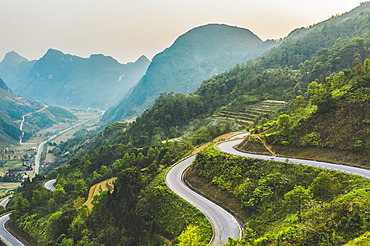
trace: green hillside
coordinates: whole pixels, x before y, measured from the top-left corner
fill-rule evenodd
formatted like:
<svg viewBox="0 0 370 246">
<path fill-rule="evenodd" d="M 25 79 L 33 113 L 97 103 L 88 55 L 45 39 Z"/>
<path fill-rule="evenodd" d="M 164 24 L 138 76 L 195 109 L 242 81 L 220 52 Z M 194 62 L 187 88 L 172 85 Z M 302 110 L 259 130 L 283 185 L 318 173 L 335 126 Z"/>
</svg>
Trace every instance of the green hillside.
<svg viewBox="0 0 370 246">
<path fill-rule="evenodd" d="M 238 101 L 239 106 L 234 102 L 230 104 L 221 110 L 218 114 L 214 116 L 214 118 L 229 119 L 235 120 L 238 124 L 243 125 L 249 125 L 254 123 L 260 118 L 264 116 L 272 114 L 277 111 L 283 107 L 284 107 L 285 101 L 267 100 L 261 100 L 263 101 L 251 102 L 247 103 Z"/>
<path fill-rule="evenodd" d="M 210 51 L 212 59 L 209 63 L 211 68 L 215 67 L 214 62 L 218 61 L 214 50 L 220 51 L 227 49 L 237 52 L 238 61 L 233 64 L 246 64 L 232 69 L 209 79 L 212 75 L 219 74 L 232 66 L 227 67 L 223 70 L 219 70 L 215 73 L 204 73 L 204 69 L 200 70 L 204 62 L 196 68 L 191 68 L 198 65 L 193 61 L 199 61 L 198 53 L 204 54 L 204 51 L 192 50 L 191 48 L 196 39 L 189 37 L 188 43 L 183 44 L 185 37 L 210 26 L 200 27 L 196 30 L 183 35 L 177 44 L 156 56 L 149 67 L 147 73 L 136 87 L 117 105 L 109 109 L 103 117 L 103 122 L 108 123 L 128 118 L 134 115 L 138 115 L 152 104 L 159 94 L 164 92 L 187 93 L 194 91 L 200 84 L 202 80 L 206 79 L 195 93 L 207 98 L 207 92 L 210 98 L 206 99 L 215 105 L 214 111 L 217 107 L 226 105 L 240 95 L 252 95 L 257 94 L 264 99 L 281 99 L 294 88 L 290 81 L 282 81 L 283 78 L 268 78 L 279 82 L 262 81 L 254 76 L 278 68 L 290 67 L 295 70 L 300 68 L 300 64 L 312 59 L 313 56 L 323 56 L 329 64 L 334 64 L 331 60 L 336 59 L 335 64 L 327 68 L 324 61 L 320 64 L 314 63 L 312 68 L 305 67 L 310 70 L 308 76 L 304 76 L 307 84 L 313 79 L 320 79 L 317 75 L 328 76 L 333 72 L 337 72 L 350 66 L 354 66 L 367 58 L 366 53 L 361 51 L 338 57 L 328 56 L 327 48 L 341 46 L 341 38 L 346 43 L 348 39 L 355 37 L 370 37 L 369 29 L 370 2 L 366 2 L 353 10 L 341 16 L 337 16 L 313 26 L 293 31 L 287 38 L 282 40 L 273 49 L 271 43 L 266 44 L 266 49 L 260 51 L 259 57 L 247 63 L 251 56 L 247 59 L 240 50 L 245 50 L 247 55 L 249 50 L 253 50 L 253 46 L 242 49 L 238 49 L 223 45 L 225 42 L 228 46 L 229 41 L 223 41 L 222 44 L 214 42 L 208 45 L 210 35 L 202 39 L 204 43 L 196 45 Z M 191 71 L 184 64 L 189 55 L 189 50 L 196 53 L 189 59 Z M 186 54 L 178 53 L 180 44 L 186 47 Z M 276 86 L 277 82 L 281 86 L 285 82 L 283 93 L 277 90 Z M 186 88 L 172 87 L 177 85 L 176 80 L 182 83 Z M 225 54 L 221 52 L 219 58 L 225 60 Z M 244 30 L 248 38 L 257 38 L 247 34 L 247 30 Z M 178 69 L 172 65 L 181 62 Z M 264 53 L 267 48 L 272 49 Z M 186 87 L 193 88 L 188 91 Z M 347 64 L 349 59 L 352 64 Z M 209 59 L 206 55 L 204 59 Z"/>
<path fill-rule="evenodd" d="M 232 209 L 246 222 L 243 239 L 237 241 L 229 239 L 229 246 L 270 245 L 342 245 L 360 236 L 370 229 L 368 213 L 370 198 L 369 192 L 370 184 L 369 180 L 358 176 L 306 166 L 270 161 L 258 160 L 223 154 L 210 147 L 198 154 L 187 177 L 198 189 Z"/>
<path fill-rule="evenodd" d="M 336 76 L 326 78 L 324 82 L 320 84 L 313 82 L 308 86 L 308 90 L 305 94 L 297 96 L 290 111 L 286 112 L 290 115 L 279 116 L 279 119 L 260 126 L 259 131 L 265 131 L 259 136 L 269 144 L 275 146 L 276 152 L 283 155 L 287 152 L 291 155 L 299 155 L 299 153 L 290 153 L 289 148 L 293 148 L 301 147 L 300 151 L 303 151 L 307 146 L 307 155 L 314 156 L 319 159 L 324 157 L 311 152 L 317 152 L 317 149 L 328 149 L 327 154 L 331 153 L 330 157 L 333 161 L 351 164 L 355 164 L 369 169 L 370 143 L 370 62 L 368 58 L 363 65 L 360 63 L 352 69 L 347 69 L 340 72 Z M 248 145 L 252 145 L 257 141 L 252 139 L 250 143 L 247 142 L 239 147 L 248 151 Z M 281 123 L 283 119 L 287 119 L 287 124 Z"/>
<path fill-rule="evenodd" d="M 4 82 L 0 78 L 0 83 L 4 89 L 0 89 L 0 146 L 4 147 L 19 142 L 19 138 L 22 134 L 19 128 L 24 114 L 33 113 L 27 117 L 23 130 L 25 131 L 25 139 L 29 138 L 33 132 L 49 127 L 58 122 L 64 122 L 78 120 L 75 116 L 66 110 L 56 107 L 49 107 L 39 112 L 35 112 L 45 107 L 45 105 L 37 101 L 21 97 L 14 95 Z"/>
</svg>

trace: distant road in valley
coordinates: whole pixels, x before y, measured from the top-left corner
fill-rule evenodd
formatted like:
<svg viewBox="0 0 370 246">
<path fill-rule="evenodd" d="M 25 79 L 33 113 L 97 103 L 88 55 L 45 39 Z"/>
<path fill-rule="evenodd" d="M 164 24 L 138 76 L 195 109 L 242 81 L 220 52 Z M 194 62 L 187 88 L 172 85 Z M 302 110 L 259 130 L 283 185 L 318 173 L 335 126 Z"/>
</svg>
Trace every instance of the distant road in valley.
<svg viewBox="0 0 370 246">
<path fill-rule="evenodd" d="M 23 127 L 25 121 L 25 117 L 31 115 L 31 114 L 39 112 L 49 107 L 48 105 L 45 105 L 44 108 L 41 109 L 34 112 L 31 112 L 27 114 L 23 115 L 21 124 L 20 125 L 20 129 L 22 133 L 21 132 L 20 140 L 20 144 L 22 144 L 22 140 L 24 136 Z"/>
<path fill-rule="evenodd" d="M 92 120 L 91 118 L 80 123 L 74 125 L 68 128 L 57 133 L 41 143 L 40 144 L 38 147 L 38 148 L 35 160 L 35 167 L 34 171 L 35 175 L 39 174 L 39 170 L 41 155 L 43 151 L 43 149 L 46 143 L 54 139 L 68 131 L 88 122 Z"/>
</svg>

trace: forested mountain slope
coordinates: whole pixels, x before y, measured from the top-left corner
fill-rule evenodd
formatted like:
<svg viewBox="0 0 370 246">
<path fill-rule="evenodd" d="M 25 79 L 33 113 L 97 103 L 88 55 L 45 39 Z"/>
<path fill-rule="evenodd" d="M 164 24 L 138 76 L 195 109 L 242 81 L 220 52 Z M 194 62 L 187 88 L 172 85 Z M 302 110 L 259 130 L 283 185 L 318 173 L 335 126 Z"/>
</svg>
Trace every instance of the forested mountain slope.
<svg viewBox="0 0 370 246">
<path fill-rule="evenodd" d="M 343 245 L 362 235 L 370 229 L 367 212 L 369 208 L 370 196 L 368 191 L 370 187 L 369 180 L 359 176 L 307 166 L 266 160 L 259 160 L 223 154 L 210 147 L 198 154 L 192 166 L 190 171 L 187 175 L 196 187 L 215 199 L 231 207 L 247 222 L 242 240 L 229 240 L 228 246 L 287 245 Z"/>
<path fill-rule="evenodd" d="M 335 76 L 326 78 L 324 82 L 319 84 L 315 81 L 309 84 L 307 93 L 297 96 L 291 109 L 284 116 L 280 116 L 278 120 L 261 125 L 259 131 L 265 132 L 259 136 L 275 148 L 278 154 L 285 154 L 286 149 L 301 147 L 302 149 L 313 148 L 311 152 L 313 158 L 319 158 L 319 156 L 312 153 L 321 149 L 327 149 L 326 154 L 333 153 L 330 157 L 332 161 L 356 164 L 369 169 L 370 142 L 370 60 L 366 59 L 363 66 L 360 62 L 354 69 L 345 69 Z M 251 144 L 257 142 L 250 137 L 251 142 L 246 141 L 240 147 L 241 149 L 248 150 Z"/>
<path fill-rule="evenodd" d="M 270 87 L 262 81 L 257 81 L 250 85 L 256 74 L 261 74 L 264 69 L 267 71 L 280 67 L 291 66 L 295 69 L 299 68 L 299 64 L 309 60 L 321 50 L 321 55 L 327 57 L 327 62 L 335 63 L 328 60 L 334 59 L 326 54 L 324 49 L 332 47 L 337 42 L 342 42 L 337 38 L 348 39 L 354 37 L 370 37 L 370 32 L 367 27 L 370 25 L 370 2 L 365 2 L 353 10 L 340 16 L 337 16 L 306 29 L 300 29 L 292 32 L 287 38 L 280 41 L 275 47 L 261 55 L 259 58 L 249 62 L 245 65 L 237 67 L 203 82 L 200 89 L 195 93 L 206 96 L 207 91 L 217 91 L 217 95 L 210 93 L 213 98 L 208 99 L 218 107 L 233 99 L 238 95 L 243 94 L 247 91 L 251 94 L 255 94 L 254 87 L 261 87 L 261 91 Z M 119 104 L 109 109 L 105 114 L 103 118 L 103 122 L 111 122 L 124 119 L 150 106 L 158 95 L 162 92 L 178 92 L 187 93 L 193 90 L 175 90 L 167 83 L 163 82 L 162 74 L 168 75 L 169 71 L 161 71 L 162 66 L 154 66 L 156 59 L 164 60 L 163 56 L 171 51 L 171 47 L 158 55 L 153 60 L 152 64 L 147 71 L 148 75 L 143 78 L 132 93 L 128 94 Z M 171 66 L 172 73 L 176 75 L 175 79 L 170 79 L 172 76 L 166 76 L 173 85 L 179 83 L 187 85 L 191 84 L 200 85 L 199 79 L 207 79 L 207 77 L 198 76 L 198 71 L 186 71 L 182 65 L 180 71 L 174 70 Z M 328 76 L 332 72 L 336 72 L 347 67 L 348 62 L 341 62 L 341 58 L 348 61 L 355 55 L 360 55 L 353 63 L 357 63 L 362 61 L 368 57 L 364 57 L 362 52 L 351 54 L 351 57 L 345 56 L 336 57 L 338 65 L 332 65 L 328 71 L 326 71 L 324 76 Z M 317 75 L 327 68 L 321 64 L 312 64 L 316 65 L 311 77 L 306 80 L 317 79 Z M 146 107 L 145 100 L 152 91 L 156 92 Z M 154 74 L 158 77 L 154 77 L 153 81 L 159 84 L 150 83 L 150 75 L 152 68 Z M 196 57 L 192 57 L 192 66 L 194 66 L 198 60 Z M 188 76 L 186 80 L 180 75 L 184 72 L 188 72 Z M 244 64 L 248 59 L 237 62 L 240 64 Z M 242 93 L 236 92 L 242 88 L 244 89 Z M 242 52 L 236 48 L 235 51 Z M 211 74 L 207 74 L 209 79 Z M 162 84 L 167 86 L 160 87 Z"/>
<path fill-rule="evenodd" d="M 241 64 L 259 55 L 275 45 L 275 42 L 269 41 L 264 42 L 249 30 L 225 25 L 209 24 L 209 25 L 197 27 L 180 36 L 171 46 L 155 56 L 145 75 L 135 87 L 132 92 L 125 96 L 120 103 L 106 112 L 103 119 L 106 122 L 111 122 L 123 119 L 128 117 L 140 115 L 143 111 L 151 106 L 156 98 L 162 93 L 166 93 L 170 92 L 187 94 L 197 89 L 202 81 L 233 67 L 237 64 Z"/>
</svg>

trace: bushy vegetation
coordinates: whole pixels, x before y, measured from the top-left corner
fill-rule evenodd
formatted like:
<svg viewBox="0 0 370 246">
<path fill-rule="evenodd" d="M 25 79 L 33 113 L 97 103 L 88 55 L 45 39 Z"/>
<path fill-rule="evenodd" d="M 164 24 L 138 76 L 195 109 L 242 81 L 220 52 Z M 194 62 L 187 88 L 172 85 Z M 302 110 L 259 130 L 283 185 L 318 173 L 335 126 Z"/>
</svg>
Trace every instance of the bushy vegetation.
<svg viewBox="0 0 370 246">
<path fill-rule="evenodd" d="M 242 239 L 238 241 L 230 240 L 229 245 L 341 245 L 361 235 L 370 229 L 369 217 L 370 185 L 369 181 L 361 177 L 307 166 L 269 161 L 258 160 L 222 154 L 210 147 L 198 154 L 191 168 L 199 175 L 206 178 L 209 182 L 235 197 L 247 216 L 244 218 L 248 223 Z"/>
<path fill-rule="evenodd" d="M 315 81 L 308 85 L 308 89 L 305 94 L 297 96 L 288 114 L 280 115 L 277 120 L 266 123 L 254 131 L 261 131 L 263 128 L 264 134 L 259 135 L 268 143 L 273 145 L 305 146 L 344 150 L 366 156 L 370 156 L 370 141 L 369 134 L 370 126 L 367 121 L 370 117 L 370 62 L 368 58 L 363 65 L 360 63 L 351 70 L 346 69 L 331 77 L 327 77 L 323 83 L 319 84 Z M 247 148 L 247 146 L 241 146 L 241 148 Z M 366 166 L 367 162 L 362 165 Z"/>
</svg>

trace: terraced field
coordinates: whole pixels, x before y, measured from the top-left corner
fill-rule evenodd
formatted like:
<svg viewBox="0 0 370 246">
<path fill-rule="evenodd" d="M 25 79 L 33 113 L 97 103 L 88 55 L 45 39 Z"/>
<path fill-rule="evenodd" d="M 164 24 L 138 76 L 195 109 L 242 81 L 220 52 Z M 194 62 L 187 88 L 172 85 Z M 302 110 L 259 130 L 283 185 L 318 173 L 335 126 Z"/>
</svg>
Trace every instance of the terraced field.
<svg viewBox="0 0 370 246">
<path fill-rule="evenodd" d="M 104 136 L 106 137 L 110 137 L 115 132 L 119 130 L 123 131 L 128 127 L 128 123 L 124 121 L 119 121 L 114 123 L 113 123 L 107 126 L 103 133 Z"/>
<path fill-rule="evenodd" d="M 220 118 L 227 119 L 231 119 L 235 120 L 238 124 L 242 125 L 246 125 L 253 124 L 256 118 L 261 114 L 270 114 L 278 110 L 284 103 L 285 105 L 285 101 L 265 100 L 260 102 L 259 102 L 249 105 L 247 105 L 244 111 L 245 112 L 235 112 L 228 110 L 223 110 L 215 117 Z"/>
<path fill-rule="evenodd" d="M 94 185 L 90 188 L 88 198 L 84 205 L 86 205 L 89 209 L 89 211 L 91 211 L 93 207 L 92 201 L 94 196 L 99 194 L 103 191 L 107 190 L 112 193 L 114 189 L 114 183 L 117 178 L 115 177 L 112 178 L 104 181 L 103 181 Z"/>
</svg>

